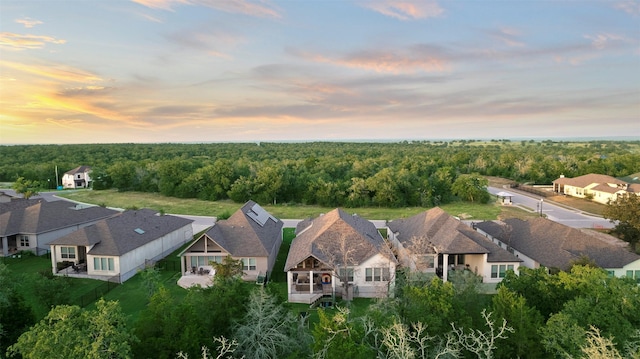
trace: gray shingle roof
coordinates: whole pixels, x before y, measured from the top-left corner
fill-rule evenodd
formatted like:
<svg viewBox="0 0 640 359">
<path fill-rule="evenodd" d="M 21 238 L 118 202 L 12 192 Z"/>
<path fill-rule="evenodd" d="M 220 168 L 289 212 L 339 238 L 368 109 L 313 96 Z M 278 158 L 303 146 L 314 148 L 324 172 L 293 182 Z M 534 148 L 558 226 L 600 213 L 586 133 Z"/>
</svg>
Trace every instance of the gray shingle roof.
<svg viewBox="0 0 640 359">
<path fill-rule="evenodd" d="M 118 213 L 117 211 L 97 206 L 85 207 L 87 206 L 78 206 L 74 203 L 66 201 L 57 201 L 49 202 L 41 200 L 15 200 L 5 203 L 0 203 L 0 236 L 7 236 L 21 233 L 30 234 L 37 234 L 68 227 L 90 222 L 95 221 L 112 216 Z"/>
<path fill-rule="evenodd" d="M 96 245 L 87 253 L 93 255 L 120 256 L 130 251 L 164 236 L 190 224 L 193 220 L 169 215 L 158 216 L 158 212 L 148 209 L 125 211 L 114 217 L 102 220 L 95 224 L 81 229 L 51 242 L 51 245 Z M 136 229 L 141 229 L 140 233 L 136 232 Z"/>
<path fill-rule="evenodd" d="M 387 225 L 392 232 L 396 233 L 396 238 L 407 248 L 411 247 L 413 238 L 425 239 L 437 249 L 438 253 L 449 254 L 480 254 L 487 253 L 487 262 L 518 262 L 522 261 L 512 254 L 488 240 L 463 223 L 453 217 L 438 207 L 436 207 L 406 219 L 394 220 Z"/>
<path fill-rule="evenodd" d="M 336 209 L 312 220 L 307 220 L 300 223 L 297 228 L 297 235 L 290 248 L 284 270 L 287 271 L 295 267 L 300 263 L 311 256 L 328 265 L 342 264 L 342 253 L 349 252 L 347 260 L 349 265 L 357 265 L 377 254 L 381 254 L 393 262 L 398 262 L 373 223 L 356 215 L 349 215 L 341 209 Z M 347 250 L 340 248 L 343 241 Z"/>
<path fill-rule="evenodd" d="M 270 215 L 263 208 L 253 201 L 248 201 L 228 219 L 219 221 L 204 234 L 210 238 L 227 252 L 236 257 L 266 257 L 270 255 L 270 251 L 276 246 L 276 241 L 281 241 L 281 234 L 283 225 L 282 221 Z"/>
<path fill-rule="evenodd" d="M 572 228 L 544 218 L 537 218 L 529 220 L 524 220 L 512 218 L 501 222 L 490 221 L 478 223 L 477 227 L 492 236 L 510 244 L 514 249 L 535 260 L 546 267 L 567 270 L 573 260 L 579 259 L 583 255 L 589 257 L 599 266 L 603 268 L 621 268 L 628 264 L 640 259 L 639 255 L 634 254 L 621 245 L 611 244 L 617 242 L 614 237 L 590 231 Z M 510 232 L 509 239 L 504 237 Z"/>
<path fill-rule="evenodd" d="M 72 175 L 78 173 L 83 173 L 91 171 L 91 167 L 89 166 L 79 166 L 75 168 L 64 173 L 66 174 L 70 174 Z"/>
</svg>

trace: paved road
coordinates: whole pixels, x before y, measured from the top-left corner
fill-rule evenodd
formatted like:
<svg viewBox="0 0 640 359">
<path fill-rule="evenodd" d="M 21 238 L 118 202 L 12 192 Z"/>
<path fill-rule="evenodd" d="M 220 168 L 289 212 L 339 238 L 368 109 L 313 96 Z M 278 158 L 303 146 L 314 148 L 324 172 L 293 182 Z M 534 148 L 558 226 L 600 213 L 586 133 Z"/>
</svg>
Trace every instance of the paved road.
<svg viewBox="0 0 640 359">
<path fill-rule="evenodd" d="M 615 225 L 608 220 L 601 217 L 585 214 L 578 210 L 565 208 L 545 201 L 541 197 L 530 194 L 523 194 L 520 192 L 511 191 L 503 188 L 489 187 L 488 190 L 492 195 L 502 191 L 507 192 L 513 195 L 512 200 L 513 204 L 530 211 L 540 213 L 540 210 L 549 219 L 574 228 L 613 228 Z"/>
<path fill-rule="evenodd" d="M 576 228 L 613 228 L 614 224 L 608 220 L 597 216 L 592 216 L 575 209 L 569 209 L 555 205 L 549 202 L 541 201 L 541 197 L 530 194 L 525 194 L 507 189 L 494 187 L 489 187 L 488 190 L 491 194 L 495 194 L 501 191 L 508 192 L 513 195 L 512 200 L 513 204 L 528 211 L 540 213 L 540 205 L 542 208 L 542 213 L 551 220 Z M 182 217 L 193 219 L 194 232 L 198 232 L 208 227 L 212 226 L 216 219 L 215 217 L 179 215 Z M 42 198 L 48 201 L 65 200 L 67 199 L 56 197 L 57 191 L 43 192 L 31 198 Z M 300 219 L 283 219 L 285 227 L 295 228 Z M 2 189 L 3 192 L 16 196 L 15 191 L 8 189 Z M 384 227 L 384 221 L 373 221 L 377 227 Z"/>
</svg>

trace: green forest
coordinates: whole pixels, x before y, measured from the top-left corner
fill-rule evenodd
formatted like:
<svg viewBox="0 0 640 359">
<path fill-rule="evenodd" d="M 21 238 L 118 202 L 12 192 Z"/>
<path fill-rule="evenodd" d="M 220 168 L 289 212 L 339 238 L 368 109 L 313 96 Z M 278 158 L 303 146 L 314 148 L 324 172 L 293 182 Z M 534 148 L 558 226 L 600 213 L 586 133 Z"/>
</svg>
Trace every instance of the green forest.
<svg viewBox="0 0 640 359">
<path fill-rule="evenodd" d="M 494 140 L 490 141 L 459 140 L 447 142 L 410 141 L 387 143 L 353 143 L 331 142 L 291 143 L 138 144 L 37 145 L 0 147 L 0 182 L 12 182 L 21 177 L 38 184 L 40 188 L 55 188 L 57 167 L 59 178 L 67 171 L 81 165 L 92 166 L 93 188 L 160 193 L 166 196 L 210 200 L 230 199 L 241 204 L 250 199 L 262 204 L 292 203 L 332 207 L 361 207 L 368 206 L 393 207 L 416 206 L 429 207 L 447 203 L 458 197 L 469 197 L 456 191 L 455 180 L 472 182 L 475 175 L 503 177 L 519 183 L 549 184 L 561 175 L 572 177 L 594 172 L 621 178 L 638 172 L 640 161 L 640 142 L 593 141 L 589 142 L 525 141 Z M 472 198 L 477 201 L 489 200 L 485 197 Z"/>
</svg>

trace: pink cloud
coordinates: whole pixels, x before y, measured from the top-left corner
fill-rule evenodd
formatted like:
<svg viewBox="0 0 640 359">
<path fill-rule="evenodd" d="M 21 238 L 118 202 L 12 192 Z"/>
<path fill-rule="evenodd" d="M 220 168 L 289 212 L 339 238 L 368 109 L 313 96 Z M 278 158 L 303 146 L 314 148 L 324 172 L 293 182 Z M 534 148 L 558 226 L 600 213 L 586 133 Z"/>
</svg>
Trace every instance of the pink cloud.
<svg viewBox="0 0 640 359">
<path fill-rule="evenodd" d="M 258 17 L 265 17 L 280 18 L 281 16 L 278 10 L 265 1 L 237 0 L 150 0 L 132 0 L 132 1 L 147 7 L 162 10 L 173 11 L 174 5 L 183 5 L 202 6 L 230 13 L 235 13 Z"/>
<path fill-rule="evenodd" d="M 38 20 L 33 19 L 26 17 L 27 18 L 19 19 L 15 20 L 16 23 L 22 24 L 26 27 L 24 28 L 31 28 L 37 25 L 43 24 L 43 22 Z"/>
<path fill-rule="evenodd" d="M 622 1 L 618 2 L 614 5 L 614 8 L 621 10 L 631 15 L 636 16 L 640 16 L 640 2 L 639 2 L 635 0 L 630 0 L 626 1 Z"/>
<path fill-rule="evenodd" d="M 430 0 L 415 1 L 389 0 L 384 1 L 366 1 L 360 2 L 360 5 L 384 15 L 402 20 L 412 20 L 428 18 L 441 16 L 444 12 L 444 11 L 436 1 Z"/>
<path fill-rule="evenodd" d="M 46 43 L 61 44 L 66 43 L 66 40 L 57 39 L 53 37 L 40 35 L 35 35 L 27 34 L 25 35 L 6 32 L 2 32 L 0 35 L 0 47 L 7 47 L 15 49 L 38 49 L 44 47 Z"/>
</svg>

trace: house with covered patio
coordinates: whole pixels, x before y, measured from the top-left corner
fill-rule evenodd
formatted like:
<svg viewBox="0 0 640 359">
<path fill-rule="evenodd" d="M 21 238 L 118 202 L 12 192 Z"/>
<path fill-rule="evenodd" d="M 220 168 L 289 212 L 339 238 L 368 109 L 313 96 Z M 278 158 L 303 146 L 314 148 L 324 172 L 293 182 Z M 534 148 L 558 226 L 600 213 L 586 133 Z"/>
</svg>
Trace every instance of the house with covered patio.
<svg viewBox="0 0 640 359">
<path fill-rule="evenodd" d="M 408 218 L 395 220 L 388 223 L 388 238 L 393 245 L 402 266 L 409 269 L 411 273 L 418 275 L 437 275 L 444 281 L 448 280 L 453 271 L 469 271 L 482 278 L 482 283 L 497 283 L 503 279 L 507 270 L 517 270 L 522 261 L 513 254 L 497 245 L 478 233 L 474 229 L 450 215 L 440 208 L 436 207 Z"/>
<path fill-rule="evenodd" d="M 254 201 L 248 201 L 228 219 L 218 221 L 180 253 L 182 275 L 178 283 L 185 288 L 194 285 L 207 286 L 211 284 L 214 273 L 214 269 L 211 262 L 221 262 L 227 255 L 243 262 L 243 279 L 249 281 L 261 280 L 269 276 L 273 268 L 279 250 L 282 243 L 282 232 L 283 222 L 270 214 Z"/>
<path fill-rule="evenodd" d="M 151 209 L 129 210 L 81 229 L 50 242 L 52 270 L 54 274 L 123 282 L 132 277 L 139 271 L 165 257 L 193 238 L 192 220 L 180 217 L 168 215 L 163 215 Z"/>
<path fill-rule="evenodd" d="M 333 299 L 336 294 L 348 299 L 355 297 L 384 297 L 390 294 L 395 282 L 395 272 L 397 261 L 389 246 L 373 223 L 356 215 L 350 215 L 341 209 L 336 209 L 318 217 L 300 222 L 296 229 L 296 236 L 293 240 L 287 258 L 284 269 L 287 274 L 287 290 L 289 302 L 312 304 L 326 297 Z"/>
</svg>

